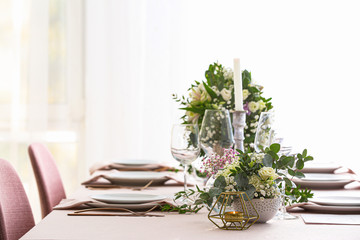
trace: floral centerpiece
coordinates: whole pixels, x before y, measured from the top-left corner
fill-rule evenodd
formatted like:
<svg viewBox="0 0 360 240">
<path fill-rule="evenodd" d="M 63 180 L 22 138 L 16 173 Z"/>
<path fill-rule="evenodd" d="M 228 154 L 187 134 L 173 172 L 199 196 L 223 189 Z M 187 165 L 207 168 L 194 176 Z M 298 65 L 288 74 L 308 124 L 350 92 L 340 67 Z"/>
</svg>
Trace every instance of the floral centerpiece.
<svg viewBox="0 0 360 240">
<path fill-rule="evenodd" d="M 226 150 L 223 156 L 214 155 L 206 160 L 202 169 L 204 171 L 214 179 L 213 183 L 202 190 L 197 187 L 197 191 L 193 190 L 190 193 L 180 192 L 175 195 L 175 199 L 186 196 L 193 199 L 194 204 L 190 205 L 184 205 L 170 209 L 164 209 L 167 210 L 178 211 L 182 213 L 189 212 L 196 212 L 205 205 L 210 207 L 215 199 L 223 192 L 229 192 L 244 191 L 252 199 L 258 199 L 262 200 L 267 199 L 278 198 L 280 195 L 279 185 L 285 185 L 285 200 L 290 204 L 294 203 L 307 202 L 313 195 L 310 190 L 304 189 L 299 189 L 292 181 L 293 177 L 301 178 L 305 177 L 301 170 L 304 166 L 305 162 L 313 160 L 313 157 L 308 155 L 306 149 L 301 153 L 288 156 L 280 154 L 280 144 L 276 143 L 267 148 L 261 153 L 256 153 L 249 150 L 245 152 L 237 151 L 230 149 Z"/>
<path fill-rule="evenodd" d="M 201 123 L 206 109 L 226 109 L 233 113 L 235 108 L 233 71 L 229 68 L 226 68 L 218 63 L 214 63 L 209 66 L 205 73 L 206 81 L 195 81 L 188 90 L 188 97 L 183 96 L 179 97 L 174 93 L 173 98 L 182 105 L 181 110 L 185 110 L 185 114 L 181 118 L 185 124 L 199 122 L 199 128 L 201 128 Z M 244 147 L 247 148 L 254 142 L 255 134 L 260 113 L 268 111 L 273 108 L 270 97 L 267 99 L 262 96 L 262 87 L 252 83 L 251 73 L 246 70 L 242 71 L 242 82 L 244 109 L 247 114 L 246 121 Z"/>
</svg>

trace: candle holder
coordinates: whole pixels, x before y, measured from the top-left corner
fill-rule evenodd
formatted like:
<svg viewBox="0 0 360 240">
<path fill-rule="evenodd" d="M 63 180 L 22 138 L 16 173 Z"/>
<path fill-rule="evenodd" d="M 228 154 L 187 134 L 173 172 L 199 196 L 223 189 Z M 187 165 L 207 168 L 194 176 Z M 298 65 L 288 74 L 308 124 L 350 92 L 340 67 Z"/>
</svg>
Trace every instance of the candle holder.
<svg viewBox="0 0 360 240">
<path fill-rule="evenodd" d="M 251 226 L 259 219 L 259 215 L 251 201 L 245 192 L 222 192 L 211 209 L 208 215 L 208 219 L 219 228 L 225 230 L 246 230 Z M 214 210 L 214 207 L 221 203 L 221 205 L 218 212 Z M 232 206 L 235 199 L 237 202 L 235 211 Z M 247 208 L 252 208 L 252 211 Z M 250 212 L 255 213 L 255 215 L 250 213 Z"/>
<path fill-rule="evenodd" d="M 244 152 L 244 128 L 246 125 L 246 111 L 236 111 L 234 112 L 233 113 L 233 121 L 234 135 L 235 145 L 235 149 L 238 149 Z"/>
</svg>

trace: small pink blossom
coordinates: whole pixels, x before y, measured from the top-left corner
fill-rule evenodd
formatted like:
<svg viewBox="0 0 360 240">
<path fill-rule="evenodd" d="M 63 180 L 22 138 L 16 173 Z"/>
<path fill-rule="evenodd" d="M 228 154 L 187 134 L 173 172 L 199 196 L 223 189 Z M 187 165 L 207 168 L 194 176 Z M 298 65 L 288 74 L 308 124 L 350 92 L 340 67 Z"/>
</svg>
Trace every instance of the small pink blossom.
<svg viewBox="0 0 360 240">
<path fill-rule="evenodd" d="M 224 153 L 222 156 L 214 154 L 207 158 L 203 158 L 203 166 L 201 166 L 201 170 L 206 173 L 208 177 L 212 175 L 214 175 L 227 164 L 231 164 L 236 158 L 236 156 L 238 152 L 232 149 L 224 149 Z"/>
</svg>

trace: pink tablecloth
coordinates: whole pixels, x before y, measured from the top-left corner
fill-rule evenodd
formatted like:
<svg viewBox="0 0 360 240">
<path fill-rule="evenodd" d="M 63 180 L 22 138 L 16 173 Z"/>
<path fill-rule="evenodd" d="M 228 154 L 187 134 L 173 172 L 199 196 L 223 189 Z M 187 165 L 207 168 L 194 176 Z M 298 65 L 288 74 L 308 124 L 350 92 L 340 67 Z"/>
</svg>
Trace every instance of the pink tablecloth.
<svg viewBox="0 0 360 240">
<path fill-rule="evenodd" d="M 187 215 L 180 215 L 177 213 L 166 213 L 165 217 L 158 218 L 148 217 L 81 216 L 66 216 L 71 210 L 56 210 L 51 213 L 21 239 L 98 239 L 154 239 L 161 240 L 182 239 L 186 240 L 195 239 L 225 239 L 229 240 L 234 239 L 290 239 L 295 240 L 314 239 L 319 240 L 344 239 L 348 240 L 359 239 L 360 225 L 331 225 L 305 224 L 302 219 L 279 221 L 281 220 L 272 220 L 265 224 L 256 224 L 247 230 L 241 232 L 235 231 L 227 231 L 221 230 L 214 226 L 207 218 L 208 211 L 204 209 L 197 214 Z M 91 190 L 81 187 L 78 191 L 68 198 L 83 198 L 89 195 L 101 193 L 120 192 L 131 192 L 131 190 L 125 189 L 97 190 Z M 160 194 L 166 194 L 170 196 L 183 189 L 180 187 L 170 186 L 172 187 L 159 187 L 146 190 L 145 193 Z"/>
</svg>

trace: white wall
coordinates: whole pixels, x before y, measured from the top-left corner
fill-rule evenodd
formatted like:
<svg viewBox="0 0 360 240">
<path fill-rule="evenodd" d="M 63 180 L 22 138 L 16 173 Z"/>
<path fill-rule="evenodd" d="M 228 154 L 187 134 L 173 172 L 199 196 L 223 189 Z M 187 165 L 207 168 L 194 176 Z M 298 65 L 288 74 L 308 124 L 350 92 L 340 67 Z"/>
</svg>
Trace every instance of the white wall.
<svg viewBox="0 0 360 240">
<path fill-rule="evenodd" d="M 181 114 L 171 97 L 172 92 L 183 94 L 193 81 L 204 79 L 204 72 L 210 63 L 217 61 L 231 68 L 233 58 L 239 57 L 243 68 L 251 71 L 255 81 L 264 86 L 265 95 L 273 99 L 282 136 L 297 149 L 307 148 L 317 161 L 334 161 L 360 169 L 360 160 L 355 151 L 359 144 L 360 129 L 358 125 L 359 111 L 357 106 L 360 75 L 359 71 L 360 59 L 359 4 L 355 1 L 238 1 L 232 0 L 206 1 L 124 0 L 120 1 L 110 0 L 103 1 L 87 0 L 86 5 L 86 85 L 87 107 L 86 123 L 88 160 L 92 162 L 114 157 L 147 158 L 173 161 L 169 151 L 169 135 L 171 126 Z"/>
</svg>

